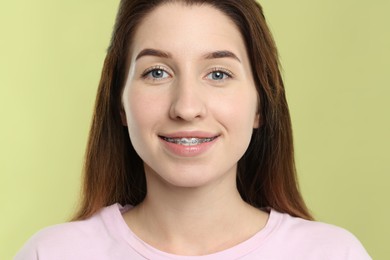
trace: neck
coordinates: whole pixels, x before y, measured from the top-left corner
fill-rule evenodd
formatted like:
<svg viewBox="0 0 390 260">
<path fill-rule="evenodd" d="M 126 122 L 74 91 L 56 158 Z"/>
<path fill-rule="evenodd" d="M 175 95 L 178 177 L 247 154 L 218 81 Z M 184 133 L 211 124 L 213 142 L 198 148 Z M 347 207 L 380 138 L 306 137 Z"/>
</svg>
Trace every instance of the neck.
<svg viewBox="0 0 390 260">
<path fill-rule="evenodd" d="M 145 200 L 126 215 L 125 219 L 130 227 L 142 240 L 163 251 L 184 255 L 198 255 L 216 252 L 233 246 L 251 237 L 265 225 L 267 218 L 266 214 L 250 206 L 242 200 L 236 186 L 236 174 L 230 174 L 214 183 L 202 187 L 190 188 L 176 187 L 153 179 L 158 176 L 147 174 L 148 192 Z"/>
</svg>

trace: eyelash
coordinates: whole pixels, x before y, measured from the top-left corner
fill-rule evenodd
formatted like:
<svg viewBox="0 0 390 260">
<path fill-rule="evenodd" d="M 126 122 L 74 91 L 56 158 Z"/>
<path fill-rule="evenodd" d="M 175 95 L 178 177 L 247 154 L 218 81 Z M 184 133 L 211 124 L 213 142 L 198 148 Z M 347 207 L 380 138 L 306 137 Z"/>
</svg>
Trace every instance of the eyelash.
<svg viewBox="0 0 390 260">
<path fill-rule="evenodd" d="M 149 76 L 150 73 L 157 70 L 161 70 L 163 73 L 167 73 L 170 77 L 171 75 L 171 73 L 166 70 L 163 66 L 157 65 L 159 66 L 154 66 L 145 70 L 141 75 L 142 78 L 145 79 L 149 79 L 155 81 L 163 80 L 165 78 L 156 78 Z M 210 74 L 218 72 L 220 72 L 227 76 L 228 77 L 220 80 L 216 80 L 210 79 L 210 80 L 218 82 L 221 82 L 234 77 L 234 75 L 231 71 L 224 68 L 218 67 L 214 67 L 216 68 L 213 68 L 208 72 L 204 78 L 207 78 Z"/>
<path fill-rule="evenodd" d="M 171 75 L 172 74 L 168 72 L 167 69 L 166 70 L 163 66 L 157 65 L 159 66 L 154 66 L 145 70 L 141 75 L 142 78 L 145 79 L 150 79 L 154 81 L 163 80 L 159 78 L 155 78 L 148 76 L 151 72 L 158 70 L 160 70 L 164 73 L 167 73 L 170 77 Z"/>
<path fill-rule="evenodd" d="M 227 78 L 219 80 L 212 80 L 215 81 L 221 82 L 234 77 L 234 75 L 231 71 L 224 68 L 218 67 L 216 67 L 214 68 L 210 71 L 207 73 L 206 78 L 211 74 L 217 72 L 222 72 L 223 74 L 227 76 Z"/>
</svg>

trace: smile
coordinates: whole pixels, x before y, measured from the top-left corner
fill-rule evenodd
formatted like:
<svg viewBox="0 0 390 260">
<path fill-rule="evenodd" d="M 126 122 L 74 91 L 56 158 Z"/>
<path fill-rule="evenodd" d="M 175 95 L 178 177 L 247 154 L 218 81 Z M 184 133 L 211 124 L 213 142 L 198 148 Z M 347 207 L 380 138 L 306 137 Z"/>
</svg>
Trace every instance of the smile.
<svg viewBox="0 0 390 260">
<path fill-rule="evenodd" d="M 161 136 L 162 139 L 168 142 L 185 146 L 195 146 L 204 143 L 210 142 L 216 139 L 218 137 L 204 138 L 198 138 L 194 137 L 188 138 L 183 137 L 179 138 L 170 138 Z"/>
</svg>

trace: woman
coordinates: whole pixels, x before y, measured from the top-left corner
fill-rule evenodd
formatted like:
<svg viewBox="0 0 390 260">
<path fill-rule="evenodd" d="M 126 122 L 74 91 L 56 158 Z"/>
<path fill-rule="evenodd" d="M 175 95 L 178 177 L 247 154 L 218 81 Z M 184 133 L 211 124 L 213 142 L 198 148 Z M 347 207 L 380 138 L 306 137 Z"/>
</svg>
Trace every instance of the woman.
<svg viewBox="0 0 390 260">
<path fill-rule="evenodd" d="M 289 259 L 370 259 L 361 244 L 348 232 L 336 227 L 313 221 L 298 190 L 294 165 L 291 124 L 278 62 L 277 52 L 260 6 L 253 0 L 238 1 L 234 0 L 196 0 L 178 1 L 122 0 L 102 73 L 88 145 L 85 166 L 84 196 L 80 211 L 72 222 L 45 229 L 33 237 L 17 255 L 17 259 Z"/>
</svg>

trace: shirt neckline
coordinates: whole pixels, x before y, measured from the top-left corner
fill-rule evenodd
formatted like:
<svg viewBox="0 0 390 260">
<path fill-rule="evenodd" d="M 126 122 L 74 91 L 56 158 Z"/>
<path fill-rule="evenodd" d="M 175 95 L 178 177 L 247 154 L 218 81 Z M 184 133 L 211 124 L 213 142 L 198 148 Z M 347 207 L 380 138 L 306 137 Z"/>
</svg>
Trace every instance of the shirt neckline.
<svg viewBox="0 0 390 260">
<path fill-rule="evenodd" d="M 128 205 L 123 206 L 117 203 L 106 208 L 102 213 L 104 222 L 111 229 L 110 231 L 111 235 L 115 236 L 119 239 L 124 241 L 139 254 L 146 259 L 161 260 L 166 260 L 170 259 L 177 260 L 181 259 L 188 260 L 207 260 L 218 259 L 233 260 L 244 256 L 261 247 L 269 238 L 273 232 L 281 223 L 283 215 L 273 209 L 269 209 L 269 217 L 265 227 L 248 239 L 230 248 L 211 254 L 199 256 L 187 256 L 171 254 L 160 250 L 148 244 L 139 238 L 127 225 L 122 215 L 123 214 L 132 208 L 132 206 Z"/>
</svg>

